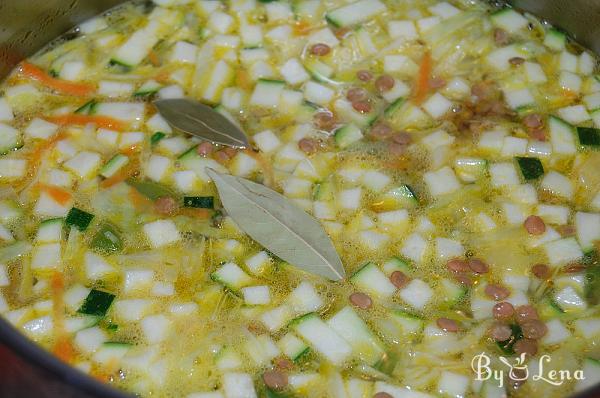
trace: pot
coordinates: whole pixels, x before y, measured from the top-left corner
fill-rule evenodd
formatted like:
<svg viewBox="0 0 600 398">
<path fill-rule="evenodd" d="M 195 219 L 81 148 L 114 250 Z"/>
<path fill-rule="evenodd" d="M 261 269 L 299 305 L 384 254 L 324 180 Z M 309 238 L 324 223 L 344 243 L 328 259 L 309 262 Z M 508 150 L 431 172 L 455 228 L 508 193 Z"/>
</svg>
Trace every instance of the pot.
<svg viewBox="0 0 600 398">
<path fill-rule="evenodd" d="M 127 398 L 128 395 L 94 379 L 65 364 L 29 340 L 0 317 L 0 397 L 101 398 Z M 73 26 L 87 19 L 104 12 L 125 1 L 123 0 L 3 0 L 0 3 L 0 79 L 5 77 L 21 60 L 34 53 L 45 45 L 52 39 L 72 30 Z M 515 0 L 510 2 L 516 7 L 536 15 L 569 32 L 578 42 L 600 54 L 600 0 Z M 599 385 L 572 398 L 594 398 L 600 396 L 600 385 Z M 504 1 L 493 1 L 498 4 Z"/>
</svg>

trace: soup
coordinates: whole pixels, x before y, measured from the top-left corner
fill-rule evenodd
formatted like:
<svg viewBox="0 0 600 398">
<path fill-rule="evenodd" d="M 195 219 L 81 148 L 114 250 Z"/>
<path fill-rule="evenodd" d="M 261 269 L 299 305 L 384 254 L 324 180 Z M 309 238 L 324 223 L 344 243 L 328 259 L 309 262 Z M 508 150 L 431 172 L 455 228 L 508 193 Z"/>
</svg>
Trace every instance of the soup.
<svg viewBox="0 0 600 398">
<path fill-rule="evenodd" d="M 496 9 L 477 1 L 272 1 L 157 0 L 153 3 L 131 3 L 81 24 L 75 32 L 20 64 L 2 85 L 0 101 L 0 314 L 19 330 L 69 364 L 98 379 L 141 396 L 206 398 L 297 397 L 563 397 L 600 381 L 600 339 L 598 243 L 600 239 L 600 79 L 595 75 L 597 58 L 550 25 L 511 9 Z M 342 259 L 348 277 L 337 283 L 305 272 L 281 260 L 249 238 L 223 208 L 206 167 L 268 185 L 320 221 Z M 152 100 L 187 96 L 207 104 L 245 130 L 253 147 L 245 149 L 224 147 L 175 131 L 152 105 Z M 550 371 L 559 371 L 561 383 L 548 383 Z"/>
</svg>

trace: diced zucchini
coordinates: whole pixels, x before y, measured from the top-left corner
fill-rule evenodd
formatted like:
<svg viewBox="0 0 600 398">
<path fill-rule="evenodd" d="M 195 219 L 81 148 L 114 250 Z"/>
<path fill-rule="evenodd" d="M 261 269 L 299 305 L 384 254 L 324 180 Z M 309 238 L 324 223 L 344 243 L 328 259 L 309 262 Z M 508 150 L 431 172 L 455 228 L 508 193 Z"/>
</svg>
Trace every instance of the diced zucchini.
<svg viewBox="0 0 600 398">
<path fill-rule="evenodd" d="M 65 330 L 72 333 L 92 327 L 98 324 L 101 319 L 101 317 L 90 315 L 84 315 L 72 317 L 65 319 Z"/>
<path fill-rule="evenodd" d="M 333 200 L 335 192 L 335 188 L 334 184 L 331 180 L 327 180 L 314 185 L 313 193 L 313 199 L 317 201 L 328 201 Z"/>
<path fill-rule="evenodd" d="M 577 234 L 577 238 L 584 252 L 595 254 L 594 249 L 595 249 L 594 242 L 600 241 L 600 214 L 594 213 L 577 212 L 575 216 L 575 225 Z"/>
<path fill-rule="evenodd" d="M 75 113 L 80 114 L 84 114 L 89 115 L 93 114 L 98 103 L 95 99 L 92 99 L 87 102 L 74 111 Z"/>
<path fill-rule="evenodd" d="M 556 292 L 550 303 L 559 308 L 561 313 L 570 312 L 577 312 L 585 310 L 587 308 L 587 304 L 583 298 L 575 290 L 572 286 L 567 286 L 562 289 Z"/>
<path fill-rule="evenodd" d="M 318 352 L 325 357 L 335 365 L 341 365 L 345 360 L 349 358 L 352 353 L 352 347 L 329 326 L 314 313 L 310 313 L 292 322 L 291 327 Z"/>
<path fill-rule="evenodd" d="M 324 63 L 319 60 L 312 58 L 314 59 L 308 59 L 304 61 L 304 66 L 306 69 L 315 80 L 322 83 L 329 83 L 335 85 L 339 83 L 331 78 L 335 72 L 334 68 Z"/>
<path fill-rule="evenodd" d="M 94 289 L 92 289 L 87 296 L 78 311 L 79 313 L 89 315 L 98 316 L 102 317 L 105 316 L 113 301 L 115 297 L 115 295 L 107 292 Z"/>
<path fill-rule="evenodd" d="M 223 285 L 232 291 L 237 292 L 243 287 L 248 286 L 254 282 L 252 278 L 237 265 L 230 262 L 224 264 L 211 274 L 211 279 Z"/>
<path fill-rule="evenodd" d="M 357 111 L 353 108 L 351 103 L 347 99 L 339 98 L 334 103 L 334 110 L 343 121 L 352 122 L 359 127 L 366 127 L 370 126 L 374 123 L 378 116 L 378 112 L 374 111 L 364 114 Z"/>
<path fill-rule="evenodd" d="M 576 154 L 575 137 L 575 128 L 571 125 L 563 120 L 554 116 L 550 116 L 549 121 L 550 137 L 550 141 L 556 154 L 571 155 Z"/>
<path fill-rule="evenodd" d="M 585 277 L 585 297 L 588 302 L 592 305 L 596 305 L 600 303 L 600 266 L 594 265 L 586 268 Z"/>
<path fill-rule="evenodd" d="M 409 185 L 403 184 L 388 191 L 378 198 L 370 207 L 377 212 L 393 210 L 401 208 L 412 208 L 419 204 L 415 193 Z"/>
<path fill-rule="evenodd" d="M 94 175 L 99 166 L 101 161 L 101 157 L 98 153 L 89 151 L 82 151 L 64 163 L 63 162 L 63 166 L 67 169 L 71 171 L 83 179 L 87 179 Z"/>
<path fill-rule="evenodd" d="M 399 98 L 395 100 L 384 110 L 384 115 L 387 119 L 388 118 L 392 117 L 402 106 L 405 102 L 405 98 Z"/>
<path fill-rule="evenodd" d="M 52 218 L 44 221 L 40 223 L 40 226 L 37 232 L 36 241 L 41 242 L 48 243 L 61 241 L 64 218 Z"/>
<path fill-rule="evenodd" d="M 340 7 L 331 11 L 326 14 L 326 20 L 336 27 L 344 27 L 358 24 L 386 11 L 386 6 L 378 0 L 359 0 L 359 1 Z"/>
<path fill-rule="evenodd" d="M 252 95 L 250 99 L 250 104 L 255 106 L 266 107 L 276 107 L 279 103 L 280 97 L 285 87 L 285 82 L 277 80 L 259 79 L 255 87 Z"/>
<path fill-rule="evenodd" d="M 520 169 L 523 176 L 526 181 L 533 180 L 540 178 L 544 173 L 544 169 L 541 161 L 537 158 L 517 157 L 516 159 Z"/>
<path fill-rule="evenodd" d="M 552 319 L 564 315 L 565 311 L 559 306 L 553 298 L 546 298 L 541 304 L 538 309 L 540 316 L 544 319 Z"/>
<path fill-rule="evenodd" d="M 10 199 L 0 200 L 0 220 L 4 223 L 8 223 L 13 221 L 21 216 L 22 212 L 18 204 L 14 201 Z"/>
<path fill-rule="evenodd" d="M 117 154 L 108 161 L 100 170 L 100 176 L 105 178 L 109 178 L 115 175 L 115 174 L 129 163 L 129 158 L 122 154 Z"/>
<path fill-rule="evenodd" d="M 356 125 L 352 124 L 348 124 L 343 126 L 336 130 L 334 135 L 335 141 L 337 146 L 343 149 L 362 139 L 363 135 L 360 129 Z"/>
<path fill-rule="evenodd" d="M 402 311 L 395 311 L 390 314 L 390 318 L 400 325 L 402 330 L 404 334 L 415 334 L 419 333 L 423 330 L 424 324 L 423 319 L 415 315 Z"/>
<path fill-rule="evenodd" d="M 159 41 L 158 32 L 160 25 L 157 21 L 151 21 L 143 28 L 133 33 L 123 45 L 119 48 L 117 50 L 111 61 L 113 63 L 124 66 L 129 67 L 129 68 L 137 65 L 145 58 L 152 48 Z"/>
<path fill-rule="evenodd" d="M 292 8 L 296 17 L 299 19 L 313 19 L 319 16 L 319 11 L 321 7 L 321 0 L 301 0 L 293 3 Z"/>
<path fill-rule="evenodd" d="M 282 352 L 292 360 L 297 361 L 307 353 L 311 350 L 308 345 L 291 333 L 287 333 L 277 343 Z"/>
<path fill-rule="evenodd" d="M 297 314 L 302 314 L 319 310 L 323 306 L 323 301 L 312 284 L 306 281 L 303 281 L 292 291 L 288 297 L 288 302 Z"/>
<path fill-rule="evenodd" d="M 123 242 L 118 231 L 117 231 L 115 227 L 108 223 L 102 224 L 92 239 L 90 243 L 90 248 L 103 253 L 111 253 L 120 251 L 124 248 Z"/>
<path fill-rule="evenodd" d="M 390 276 L 393 272 L 398 271 L 405 273 L 410 273 L 411 269 L 410 265 L 404 260 L 397 257 L 391 257 L 383 266 L 383 271 L 386 275 Z"/>
<path fill-rule="evenodd" d="M 209 70 L 203 75 L 199 85 L 199 94 L 201 98 L 207 102 L 214 104 L 221 102 L 222 93 L 224 88 L 227 87 L 234 77 L 234 70 L 225 60 L 221 60 L 211 65 Z"/>
<path fill-rule="evenodd" d="M 600 129 L 587 127 L 577 127 L 577 132 L 579 140 L 580 145 L 594 149 L 600 149 Z"/>
<path fill-rule="evenodd" d="M 214 209 L 214 197 L 210 196 L 205 197 L 197 196 L 191 197 L 184 197 L 183 204 L 184 202 L 184 207 L 199 208 Z"/>
<path fill-rule="evenodd" d="M 550 28 L 546 33 L 544 41 L 544 45 L 550 49 L 557 52 L 563 51 L 565 48 L 567 36 L 564 33 L 554 28 Z"/>
<path fill-rule="evenodd" d="M 497 26 L 511 33 L 515 32 L 523 28 L 528 25 L 528 20 L 522 15 L 513 9 L 511 8 L 506 8 L 493 14 L 491 17 L 492 22 Z"/>
<path fill-rule="evenodd" d="M 206 172 L 206 168 L 211 168 L 219 172 L 223 173 L 227 173 L 229 171 L 224 166 L 217 162 L 213 159 L 200 156 L 197 152 L 195 147 L 193 147 L 181 155 L 180 155 L 179 159 L 183 168 L 194 171 L 200 180 L 207 182 L 211 181 Z"/>
<path fill-rule="evenodd" d="M 151 145 L 153 146 L 159 143 L 162 139 L 166 137 L 166 134 L 162 132 L 156 132 L 151 136 L 150 141 Z"/>
<path fill-rule="evenodd" d="M 443 279 L 441 282 L 441 287 L 443 294 L 445 304 L 446 303 L 451 307 L 455 305 L 465 297 L 468 291 L 468 289 L 461 285 L 447 279 Z"/>
<path fill-rule="evenodd" d="M 414 339 L 418 338 L 424 327 L 424 321 L 420 317 L 403 311 L 392 311 L 385 317 L 379 320 L 377 324 L 379 331 L 386 340 L 397 344 L 407 340 L 405 338 L 410 338 Z"/>
<path fill-rule="evenodd" d="M 13 127 L 0 123 L 0 155 L 6 154 L 10 151 L 23 147 L 23 143 L 20 132 Z"/>
<path fill-rule="evenodd" d="M 354 353 L 363 361 L 370 365 L 374 365 L 378 363 L 386 353 L 382 343 L 369 329 L 367 325 L 351 307 L 346 306 L 326 322 L 332 329 L 349 343 L 352 348 Z"/>
<path fill-rule="evenodd" d="M 20 257 L 25 254 L 31 251 L 32 245 L 25 241 L 19 241 L 6 246 L 0 248 L 0 263 L 5 263 Z"/>
<path fill-rule="evenodd" d="M 242 360 L 232 347 L 222 347 L 215 356 L 215 362 L 217 367 L 222 371 L 227 370 L 236 369 L 242 366 Z"/>
<path fill-rule="evenodd" d="M 373 263 L 369 262 L 357 271 L 350 277 L 350 281 L 359 289 L 370 294 L 380 298 L 389 298 L 395 293 L 396 288 L 382 271 Z"/>
<path fill-rule="evenodd" d="M 166 219 L 164 220 L 158 220 L 144 225 L 143 230 L 149 242 L 153 248 L 157 248 L 167 246 L 175 243 L 181 240 L 181 235 L 175 223 L 172 220 Z"/>
<path fill-rule="evenodd" d="M 466 182 L 474 182 L 485 176 L 487 169 L 487 161 L 483 159 L 477 158 L 457 158 L 455 161 L 455 166 L 454 168 L 457 175 L 461 179 Z"/>
<path fill-rule="evenodd" d="M 69 211 L 65 220 L 65 224 L 68 228 L 72 226 L 76 228 L 81 231 L 85 231 L 90 224 L 95 215 L 87 212 L 74 207 Z"/>
<path fill-rule="evenodd" d="M 123 342 L 113 342 L 109 341 L 102 344 L 102 345 L 94 354 L 92 358 L 94 362 L 104 365 L 111 365 L 113 366 L 126 355 L 128 351 L 132 348 L 132 344 Z"/>
<path fill-rule="evenodd" d="M 150 80 L 146 82 L 135 91 L 133 95 L 138 98 L 142 98 L 151 96 L 155 94 L 160 90 L 162 86 L 154 80 Z"/>
</svg>

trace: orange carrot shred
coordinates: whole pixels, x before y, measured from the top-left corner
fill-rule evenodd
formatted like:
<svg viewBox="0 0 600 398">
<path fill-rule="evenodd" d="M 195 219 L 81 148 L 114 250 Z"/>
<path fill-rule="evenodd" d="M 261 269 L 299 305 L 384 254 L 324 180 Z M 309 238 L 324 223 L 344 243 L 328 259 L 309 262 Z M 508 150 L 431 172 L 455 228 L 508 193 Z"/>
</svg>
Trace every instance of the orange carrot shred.
<svg viewBox="0 0 600 398">
<path fill-rule="evenodd" d="M 23 62 L 20 66 L 20 72 L 27 77 L 37 81 L 43 85 L 56 91 L 73 96 L 83 96 L 83 97 L 91 95 L 95 90 L 95 86 L 91 84 L 70 82 L 53 77 L 37 66 L 27 62 Z"/>
<path fill-rule="evenodd" d="M 431 54 L 428 50 L 422 58 L 417 77 L 414 90 L 414 102 L 417 104 L 421 104 L 424 100 L 429 90 L 429 81 L 431 76 L 432 70 L 432 59 Z"/>
<path fill-rule="evenodd" d="M 49 122 L 60 125 L 85 125 L 91 123 L 95 124 L 97 127 L 102 128 L 120 131 L 126 130 L 127 126 L 123 122 L 113 118 L 105 116 L 72 114 L 66 114 L 68 115 L 49 116 L 45 118 Z"/>
<path fill-rule="evenodd" d="M 212 213 L 211 211 L 207 209 L 197 208 L 181 208 L 177 211 L 179 215 L 184 215 L 193 218 L 206 219 L 210 218 L 210 217 Z"/>
<path fill-rule="evenodd" d="M 62 205 L 66 204 L 70 201 L 72 197 L 71 193 L 63 189 L 58 187 L 41 184 L 40 189 L 44 191 L 50 195 L 54 201 Z"/>
<path fill-rule="evenodd" d="M 52 352 L 60 359 L 68 363 L 73 363 L 75 356 L 75 350 L 64 329 L 64 299 L 65 281 L 64 276 L 61 272 L 55 271 L 52 275 L 50 281 L 50 286 L 52 291 L 53 303 L 53 308 L 54 326 L 56 338 Z"/>
<path fill-rule="evenodd" d="M 156 52 L 152 50 L 151 50 L 148 55 L 148 58 L 151 64 L 156 67 L 160 66 L 160 60 Z"/>
<path fill-rule="evenodd" d="M 75 349 L 67 336 L 62 336 L 58 339 L 54 345 L 53 350 L 54 355 L 56 356 L 64 362 L 69 363 L 73 363 L 75 356 Z"/>
</svg>

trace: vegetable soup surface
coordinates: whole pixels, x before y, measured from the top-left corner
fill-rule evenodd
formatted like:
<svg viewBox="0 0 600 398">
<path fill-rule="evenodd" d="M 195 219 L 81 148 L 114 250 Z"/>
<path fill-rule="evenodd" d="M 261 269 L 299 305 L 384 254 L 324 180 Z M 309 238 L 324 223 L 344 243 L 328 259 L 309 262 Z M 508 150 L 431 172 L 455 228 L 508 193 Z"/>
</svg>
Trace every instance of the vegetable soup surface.
<svg viewBox="0 0 600 398">
<path fill-rule="evenodd" d="M 159 0 L 126 4 L 80 25 L 76 31 L 20 64 L 0 87 L 0 312 L 3 318 L 62 360 L 100 380 L 143 397 L 236 398 L 271 397 L 357 398 L 452 397 L 565 397 L 600 381 L 600 191 L 600 85 L 596 57 L 547 24 L 509 8 L 497 9 L 478 1 L 392 0 L 317 0 L 275 1 Z M 336 283 L 307 273 L 280 259 L 245 235 L 223 208 L 206 168 L 243 177 L 273 188 L 320 221 L 340 255 L 348 277 Z M 242 127 L 252 144 L 247 150 L 224 147 L 175 131 L 157 112 L 152 100 L 183 97 L 200 100 Z M 488 369 L 505 372 L 502 377 L 479 381 L 472 365 L 486 357 Z M 559 386 L 531 376 L 554 369 L 571 373 Z M 520 381 L 510 378 L 507 365 L 523 359 L 530 376 Z"/>
</svg>

